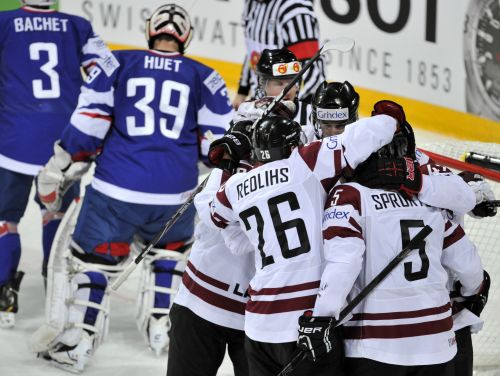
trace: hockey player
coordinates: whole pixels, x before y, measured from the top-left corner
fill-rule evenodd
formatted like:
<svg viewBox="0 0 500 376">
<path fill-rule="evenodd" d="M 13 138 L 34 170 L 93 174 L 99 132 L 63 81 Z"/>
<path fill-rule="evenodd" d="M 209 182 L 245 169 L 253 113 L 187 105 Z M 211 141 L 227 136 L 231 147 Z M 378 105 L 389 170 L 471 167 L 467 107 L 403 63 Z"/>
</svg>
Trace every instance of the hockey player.
<svg viewBox="0 0 500 376">
<path fill-rule="evenodd" d="M 301 333 L 298 344 L 312 358 L 342 344 L 323 340 L 331 317 L 337 318 L 346 301 L 355 297 L 401 250 L 424 225 L 432 226 L 432 233 L 353 311 L 354 315 L 343 327 L 348 371 L 349 375 L 453 375 L 452 359 L 456 351 L 455 337 L 447 286 L 447 268 L 455 272 L 462 284 L 461 293 L 467 297 L 479 292 L 484 278 L 479 254 L 460 226 L 449 221 L 441 209 L 425 205 L 418 199 L 388 189 L 390 177 L 406 174 L 394 161 L 402 156 L 410 164 L 415 158 L 414 141 L 405 136 L 397 134 L 390 144 L 382 148 L 354 171 L 353 182 L 337 186 L 328 196 L 323 217 L 324 254 L 326 262 L 313 315 L 301 316 L 299 323 Z M 414 170 L 413 179 L 418 180 L 418 173 Z M 319 330 L 311 335 L 311 327 Z"/>
<path fill-rule="evenodd" d="M 233 173 L 250 170 L 249 155 L 250 143 L 248 130 L 253 122 L 247 120 L 234 124 L 225 136 L 219 139 L 211 145 L 209 156 L 212 164 L 219 167 L 212 170 L 203 190 L 195 197 L 194 201 L 199 219 L 195 229 L 195 239 L 190 252 L 186 270 L 182 277 L 182 281 L 170 312 L 171 323 L 167 375 L 172 376 L 215 376 L 224 358 L 226 348 L 233 365 L 235 376 L 248 376 L 248 364 L 244 348 L 244 321 L 245 305 L 248 299 L 247 287 L 255 272 L 254 262 L 251 254 L 233 255 L 225 245 L 218 228 L 213 223 L 210 217 L 210 203 L 222 183 Z M 233 164 L 229 159 L 222 161 L 218 152 L 228 152 L 239 155 L 238 161 Z"/>
<path fill-rule="evenodd" d="M 319 49 L 319 26 L 317 18 L 314 12 L 312 0 L 246 0 L 242 17 L 244 29 L 246 49 L 247 54 L 244 61 L 237 95 L 233 102 L 236 110 L 248 95 L 254 96 L 258 84 L 255 69 L 257 63 L 264 49 L 287 48 L 295 54 L 300 61 L 305 61 L 313 56 Z M 304 78 L 304 86 L 299 97 L 303 100 L 310 101 L 316 87 L 325 77 L 324 61 L 320 58 L 306 74 Z"/>
<path fill-rule="evenodd" d="M 257 83 L 255 100 L 247 101 L 240 104 L 235 116 L 235 121 L 248 120 L 255 120 L 262 114 L 267 107 L 295 77 L 301 71 L 301 64 L 293 52 L 285 48 L 280 49 L 264 49 L 256 65 L 256 71 Z M 310 104 L 302 100 L 298 100 L 299 84 L 297 82 L 285 95 L 280 103 L 284 105 L 281 109 L 289 108 L 289 113 L 283 113 L 283 116 L 291 117 L 303 127 L 306 143 L 315 139 L 311 117 L 311 112 L 312 108 Z"/>
<path fill-rule="evenodd" d="M 43 328 L 34 338 L 34 349 L 66 368 L 81 371 L 105 336 L 107 328 L 107 300 L 108 278 L 129 253 L 129 246 L 135 234 L 145 241 L 151 240 L 197 185 L 199 156 L 205 158 L 209 142 L 202 136 L 209 131 L 217 138 L 223 134 L 232 116 L 232 110 L 224 82 L 216 71 L 183 55 L 191 37 L 192 29 L 189 16 L 183 8 L 172 3 L 158 8 L 147 22 L 146 27 L 149 50 L 116 51 L 115 55 L 121 66 L 109 77 L 100 71 L 94 71 L 82 89 L 78 106 L 55 149 L 55 154 L 38 176 L 38 187 L 44 203 L 50 206 L 57 204 L 60 189 L 71 176 L 80 163 L 87 163 L 87 156 L 98 153 L 94 177 L 87 189 L 67 257 L 66 287 L 52 288 L 55 307 L 47 315 L 63 310 L 68 310 L 67 320 L 53 334 L 49 344 Z M 158 248 L 149 263 L 149 276 L 144 277 L 139 300 L 138 325 L 153 350 L 158 354 L 168 346 L 170 295 L 174 282 L 183 273 L 176 259 L 168 259 L 167 255 L 184 253 L 193 234 L 195 209 L 191 206 L 157 245 L 171 251 L 163 255 Z M 73 302 L 68 308 L 56 293 L 69 290 L 67 299 Z M 54 284 L 61 283 L 61 276 L 54 272 Z M 36 345 L 38 337 L 44 339 L 44 343 Z M 74 310 L 80 314 L 71 315 Z"/>
<path fill-rule="evenodd" d="M 245 319 L 246 347 L 251 375 L 276 375 L 294 350 L 297 337 L 296 321 L 304 309 L 312 308 L 319 283 L 322 262 L 321 249 L 321 231 L 317 213 L 321 212 L 327 192 L 347 166 L 355 167 L 377 148 L 390 140 L 398 123 L 401 113 L 379 108 L 380 116 L 364 119 L 350 126 L 343 135 L 314 142 L 299 148 L 301 128 L 296 122 L 282 117 L 267 118 L 258 124 L 253 135 L 254 152 L 262 165 L 244 174 L 233 175 L 218 192 L 212 204 L 212 220 L 220 227 L 230 250 L 237 252 L 244 234 L 234 235 L 242 229 L 252 243 L 257 271 L 249 289 L 250 299 L 246 306 Z M 332 360 L 327 358 L 318 369 L 310 362 L 305 364 L 299 374 L 331 374 Z"/>
<path fill-rule="evenodd" d="M 16 10 L 0 12 L 0 28 L 2 32 L 0 39 L 0 140 L 0 327 L 12 327 L 15 323 L 15 314 L 18 310 L 18 292 L 23 272 L 17 270 L 21 253 L 21 245 L 17 226 L 26 209 L 34 177 L 51 156 L 53 144 L 61 135 L 63 128 L 67 123 L 76 104 L 80 87 L 83 83 L 82 68 L 88 73 L 97 60 L 101 61 L 100 66 L 108 76 L 117 64 L 110 52 L 100 38 L 95 35 L 89 22 L 81 17 L 62 13 L 49 8 L 56 0 L 23 0 L 23 7 Z M 42 206 L 43 228 L 43 256 L 42 273 L 45 277 L 50 248 L 61 218 L 72 199 L 79 195 L 79 184 L 74 184 L 64 196 L 62 205 L 56 210 L 46 210 Z"/>
</svg>

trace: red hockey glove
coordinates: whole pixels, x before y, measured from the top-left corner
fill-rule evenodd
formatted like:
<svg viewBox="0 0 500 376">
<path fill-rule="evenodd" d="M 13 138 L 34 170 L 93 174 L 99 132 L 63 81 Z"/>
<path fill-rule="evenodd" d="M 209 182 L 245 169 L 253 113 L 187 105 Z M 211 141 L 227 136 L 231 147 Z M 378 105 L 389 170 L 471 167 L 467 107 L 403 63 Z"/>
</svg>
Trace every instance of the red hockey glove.
<svg viewBox="0 0 500 376">
<path fill-rule="evenodd" d="M 400 125 L 406 122 L 406 119 L 403 107 L 395 102 L 388 100 L 383 100 L 378 102 L 374 104 L 374 109 L 372 112 L 372 116 L 384 114 L 392 117 L 397 120 Z"/>
</svg>

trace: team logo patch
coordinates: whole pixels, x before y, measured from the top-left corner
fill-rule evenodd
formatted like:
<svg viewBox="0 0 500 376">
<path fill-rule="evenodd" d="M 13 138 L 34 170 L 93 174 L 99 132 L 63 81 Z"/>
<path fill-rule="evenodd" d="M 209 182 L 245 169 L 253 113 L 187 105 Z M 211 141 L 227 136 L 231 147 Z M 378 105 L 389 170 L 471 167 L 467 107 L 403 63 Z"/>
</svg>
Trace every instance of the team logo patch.
<svg viewBox="0 0 500 376">
<path fill-rule="evenodd" d="M 208 89 L 209 89 L 212 94 L 214 94 L 220 89 L 224 86 L 224 82 L 221 76 L 215 71 L 213 71 L 203 82 Z"/>
<path fill-rule="evenodd" d="M 316 112 L 317 118 L 318 120 L 327 121 L 344 121 L 349 119 L 349 109 L 347 108 L 334 109 L 318 108 Z"/>
<path fill-rule="evenodd" d="M 298 62 L 292 62 L 288 63 L 279 63 L 273 64 L 272 68 L 273 76 L 277 77 L 287 75 L 291 75 L 299 73 L 301 69 L 301 64 Z"/>
<path fill-rule="evenodd" d="M 331 136 L 327 138 L 322 139 L 327 142 L 326 143 L 327 147 L 332 150 L 336 149 L 338 147 L 338 143 L 337 136 Z"/>
</svg>

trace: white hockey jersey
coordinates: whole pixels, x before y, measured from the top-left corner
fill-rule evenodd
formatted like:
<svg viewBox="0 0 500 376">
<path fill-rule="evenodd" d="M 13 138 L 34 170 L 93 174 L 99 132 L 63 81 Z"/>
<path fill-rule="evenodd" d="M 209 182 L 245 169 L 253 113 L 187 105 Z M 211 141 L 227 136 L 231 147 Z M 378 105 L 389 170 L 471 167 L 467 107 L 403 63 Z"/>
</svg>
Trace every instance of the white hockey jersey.
<svg viewBox="0 0 500 376">
<path fill-rule="evenodd" d="M 323 218 L 324 249 L 326 264 L 313 315 L 324 316 L 338 316 L 346 300 L 351 300 L 380 272 L 425 225 L 429 225 L 433 230 L 428 237 L 381 282 L 353 311 L 353 317 L 344 324 L 345 349 L 347 357 L 363 357 L 386 363 L 404 365 L 418 365 L 442 363 L 451 360 L 456 352 L 456 347 L 447 280 L 447 268 L 458 276 L 464 287 L 462 294 L 473 295 L 482 283 L 483 273 L 480 258 L 473 244 L 459 225 L 451 223 L 440 209 L 428 206 L 417 199 L 407 200 L 398 193 L 364 187 L 356 183 L 349 183 L 338 186 L 329 194 Z"/>
<path fill-rule="evenodd" d="M 323 265 L 321 229 L 321 215 L 327 193 L 339 178 L 344 168 L 348 165 L 354 168 L 374 151 L 390 141 L 395 130 L 396 121 L 389 116 L 382 115 L 361 120 L 346 127 L 344 134 L 323 139 L 294 150 L 288 159 L 271 162 L 256 168 L 245 174 L 234 174 L 219 190 L 212 204 L 212 219 L 221 229 L 229 249 L 234 253 L 242 239 L 234 236 L 236 230 L 243 229 L 254 248 L 256 274 L 250 284 L 250 298 L 246 306 L 245 331 L 247 336 L 254 340 L 269 343 L 281 343 L 295 341 L 297 337 L 297 320 L 304 310 L 313 308 Z"/>
<path fill-rule="evenodd" d="M 198 316 L 217 325 L 239 330 L 244 330 L 245 306 L 248 299 L 248 285 L 255 272 L 254 259 L 252 253 L 244 252 L 240 255 L 233 255 L 226 246 L 218 228 L 212 224 L 209 205 L 223 181 L 223 171 L 219 169 L 213 169 L 204 188 L 196 197 L 194 201 L 200 221 L 196 225 L 193 244 L 185 272 L 174 302 L 188 308 Z M 247 239 L 246 244 L 251 247 Z M 249 164 L 246 169 L 251 169 Z"/>
</svg>

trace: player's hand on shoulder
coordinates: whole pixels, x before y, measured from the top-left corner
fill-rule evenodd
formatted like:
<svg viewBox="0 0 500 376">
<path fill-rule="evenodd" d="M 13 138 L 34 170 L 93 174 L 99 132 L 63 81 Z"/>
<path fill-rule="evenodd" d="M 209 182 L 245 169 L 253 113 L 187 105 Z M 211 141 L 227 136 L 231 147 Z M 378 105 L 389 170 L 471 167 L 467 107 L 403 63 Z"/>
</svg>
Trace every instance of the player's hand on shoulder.
<svg viewBox="0 0 500 376">
<path fill-rule="evenodd" d="M 468 214 L 474 218 L 478 218 L 491 217 L 497 215 L 497 210 L 496 206 L 488 202 L 495 200 L 495 195 L 491 188 L 482 175 L 467 171 L 465 171 L 458 174 L 472 189 L 476 197 L 476 206 Z"/>
<path fill-rule="evenodd" d="M 299 317 L 298 324 L 299 324 L 297 346 L 300 349 L 305 352 L 306 356 L 312 361 L 316 361 L 331 351 L 334 346 L 339 346 L 342 344 L 335 343 L 333 334 L 335 327 L 335 317 L 319 316 L 312 316 L 313 311 L 307 310 L 303 315 Z"/>
<path fill-rule="evenodd" d="M 375 103 L 372 113 L 372 116 L 378 115 L 382 115 L 382 114 L 390 116 L 397 120 L 400 125 L 406 123 L 406 118 L 404 110 L 402 106 L 395 102 L 388 100 L 382 100 Z"/>
<path fill-rule="evenodd" d="M 54 154 L 40 171 L 36 179 L 36 185 L 39 198 L 47 210 L 55 212 L 60 209 L 62 202 L 62 197 L 69 187 L 76 181 L 88 170 L 90 163 L 84 162 L 73 162 L 70 154 L 57 142 L 54 145 Z"/>
</svg>

